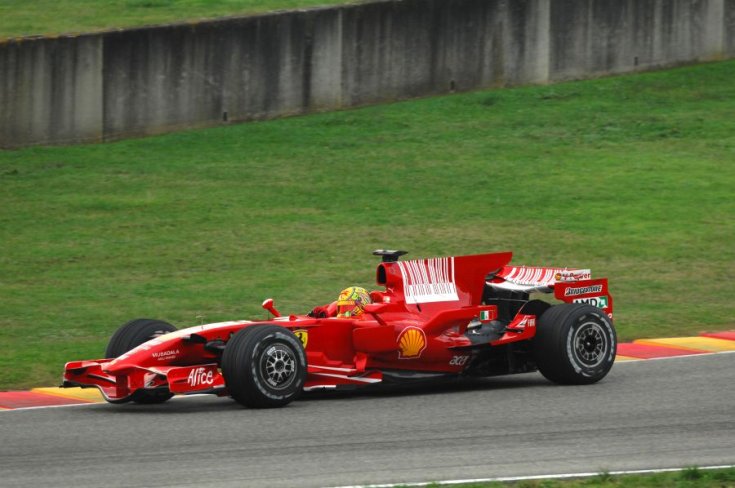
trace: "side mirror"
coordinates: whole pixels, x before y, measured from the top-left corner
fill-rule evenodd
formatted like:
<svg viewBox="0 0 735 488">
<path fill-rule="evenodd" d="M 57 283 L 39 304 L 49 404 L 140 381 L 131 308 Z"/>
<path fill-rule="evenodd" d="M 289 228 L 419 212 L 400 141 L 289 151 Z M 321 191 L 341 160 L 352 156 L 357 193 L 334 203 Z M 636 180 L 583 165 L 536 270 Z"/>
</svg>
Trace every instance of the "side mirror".
<svg viewBox="0 0 735 488">
<path fill-rule="evenodd" d="M 274 316 L 276 317 L 280 317 L 281 315 L 275 307 L 274 305 L 274 301 L 272 298 L 268 298 L 262 303 L 262 307 Z"/>
</svg>

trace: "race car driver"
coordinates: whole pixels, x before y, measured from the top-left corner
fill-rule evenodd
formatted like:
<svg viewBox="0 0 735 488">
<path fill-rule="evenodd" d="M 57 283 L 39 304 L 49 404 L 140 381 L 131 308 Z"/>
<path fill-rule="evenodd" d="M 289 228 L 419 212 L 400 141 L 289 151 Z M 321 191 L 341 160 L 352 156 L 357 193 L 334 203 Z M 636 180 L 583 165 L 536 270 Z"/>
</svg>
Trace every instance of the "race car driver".
<svg viewBox="0 0 735 488">
<path fill-rule="evenodd" d="M 361 315 L 364 311 L 365 305 L 372 303 L 371 297 L 367 290 L 361 287 L 353 286 L 341 291 L 336 302 L 326 306 L 315 307 L 308 315 L 317 318 L 324 318 L 336 315 L 337 318 L 355 318 Z"/>
</svg>

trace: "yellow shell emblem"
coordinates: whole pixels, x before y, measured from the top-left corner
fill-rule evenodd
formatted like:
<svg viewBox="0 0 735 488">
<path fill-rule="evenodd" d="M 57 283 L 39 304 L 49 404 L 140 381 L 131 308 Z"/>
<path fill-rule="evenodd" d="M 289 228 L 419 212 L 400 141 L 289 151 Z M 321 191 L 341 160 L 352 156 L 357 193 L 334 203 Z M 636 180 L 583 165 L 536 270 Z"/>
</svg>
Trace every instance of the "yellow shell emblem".
<svg viewBox="0 0 735 488">
<path fill-rule="evenodd" d="M 402 331 L 398 339 L 399 350 L 399 359 L 419 358 L 426 347 L 426 340 L 425 333 L 421 329 L 414 327 L 408 327 Z"/>
</svg>

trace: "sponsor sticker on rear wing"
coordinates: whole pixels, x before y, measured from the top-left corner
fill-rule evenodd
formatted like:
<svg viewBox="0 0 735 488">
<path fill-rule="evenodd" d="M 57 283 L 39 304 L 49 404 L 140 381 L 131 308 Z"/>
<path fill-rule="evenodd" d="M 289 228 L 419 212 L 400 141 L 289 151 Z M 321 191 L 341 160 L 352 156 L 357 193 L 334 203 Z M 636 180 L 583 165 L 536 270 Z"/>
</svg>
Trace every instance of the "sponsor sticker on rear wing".
<svg viewBox="0 0 735 488">
<path fill-rule="evenodd" d="M 612 319 L 613 315 L 613 299 L 609 292 L 608 285 L 608 279 L 604 279 L 587 280 L 583 280 L 567 283 L 557 283 L 554 287 L 554 297 L 566 303 L 579 303 L 588 304 L 604 310 L 607 315 Z"/>
<path fill-rule="evenodd" d="M 557 284 L 582 281 L 591 279 L 591 269 L 554 268 L 523 266 L 505 266 L 488 285 L 500 289 L 513 291 L 550 293 Z"/>
</svg>

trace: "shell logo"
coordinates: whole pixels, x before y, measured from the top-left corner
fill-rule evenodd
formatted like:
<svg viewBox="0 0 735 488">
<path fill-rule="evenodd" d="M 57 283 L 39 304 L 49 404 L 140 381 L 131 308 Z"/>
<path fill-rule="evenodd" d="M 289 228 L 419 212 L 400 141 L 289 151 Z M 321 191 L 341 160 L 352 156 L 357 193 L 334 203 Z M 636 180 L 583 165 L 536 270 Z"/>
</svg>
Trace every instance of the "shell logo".
<svg viewBox="0 0 735 488">
<path fill-rule="evenodd" d="M 424 331 L 416 327 L 408 327 L 402 331 L 398 338 L 399 352 L 399 359 L 406 359 L 419 358 L 426 347 L 426 337 Z"/>
</svg>

